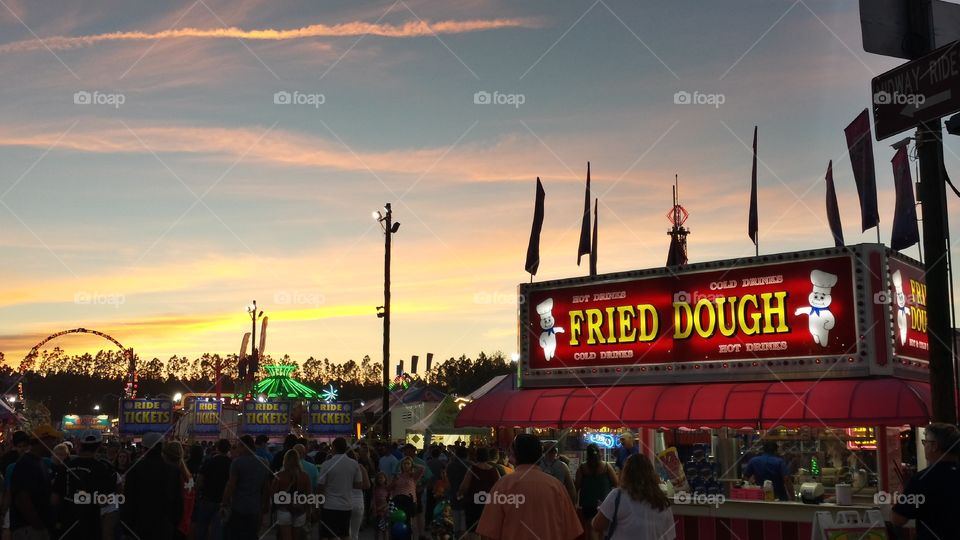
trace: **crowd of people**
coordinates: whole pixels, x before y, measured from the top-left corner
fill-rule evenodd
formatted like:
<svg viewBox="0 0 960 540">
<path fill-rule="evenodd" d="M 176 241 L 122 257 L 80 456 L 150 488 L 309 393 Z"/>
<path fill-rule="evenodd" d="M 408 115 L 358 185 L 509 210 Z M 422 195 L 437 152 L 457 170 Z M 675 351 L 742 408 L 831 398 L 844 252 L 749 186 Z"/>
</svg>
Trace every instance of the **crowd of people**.
<svg viewBox="0 0 960 540">
<path fill-rule="evenodd" d="M 68 441 L 47 425 L 15 433 L 8 437 L 0 462 L 4 483 L 2 506 L 4 536 L 19 540 L 74 538 L 240 540 L 260 538 L 272 529 L 278 539 L 358 539 L 361 528 L 369 528 L 377 539 L 427 538 L 601 538 L 617 528 L 615 538 L 643 538 L 633 533 L 641 526 L 657 538 L 672 538 L 673 518 L 649 459 L 638 454 L 628 436 L 618 456 L 619 471 L 602 461 L 598 447 L 590 445 L 585 462 L 573 472 L 554 447 L 544 448 L 537 436 L 520 434 L 509 449 L 460 442 L 449 446 L 434 444 L 421 451 L 412 445 L 361 440 L 352 444 L 339 437 L 329 444 L 288 435 L 279 448 L 272 448 L 266 436 L 188 444 L 148 432 L 136 446 L 104 441 L 100 431 L 85 431 Z M 627 517 L 642 515 L 652 520 L 641 523 Z"/>
<path fill-rule="evenodd" d="M 486 538 L 497 539 L 674 539 L 674 516 L 651 459 L 640 453 L 629 435 L 622 436 L 614 464 L 605 462 L 597 445 L 587 445 L 584 461 L 573 470 L 553 445 L 544 446 L 534 434 L 518 434 L 509 449 L 460 442 L 449 446 L 434 444 L 421 451 L 412 445 L 362 440 L 351 444 L 339 437 L 329 444 L 288 435 L 280 447 L 272 448 L 266 436 L 187 444 L 149 432 L 136 446 L 105 442 L 98 431 L 85 431 L 68 441 L 47 425 L 9 435 L 0 462 L 4 486 L 1 507 L 4 537 L 20 540 L 60 538 L 233 540 L 260 539 L 270 532 L 280 539 L 358 539 L 362 527 L 370 530 L 377 540 Z M 959 434 L 955 426 L 932 423 L 923 442 L 930 468 L 911 479 L 905 493 L 924 493 L 932 503 L 922 507 L 894 506 L 892 519 L 897 526 L 916 518 L 920 528 L 956 532 L 947 510 L 956 500 L 952 486 L 960 479 L 958 465 Z M 765 466 L 780 459 L 772 453 L 748 463 L 755 475 L 783 476 L 782 466 Z"/>
</svg>

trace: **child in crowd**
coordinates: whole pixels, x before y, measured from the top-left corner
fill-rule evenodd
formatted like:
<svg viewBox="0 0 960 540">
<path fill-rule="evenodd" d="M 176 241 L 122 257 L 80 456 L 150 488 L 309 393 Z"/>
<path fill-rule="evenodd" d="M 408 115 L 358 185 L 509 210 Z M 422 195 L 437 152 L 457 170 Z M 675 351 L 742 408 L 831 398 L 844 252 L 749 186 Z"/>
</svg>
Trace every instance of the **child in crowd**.
<svg viewBox="0 0 960 540">
<path fill-rule="evenodd" d="M 389 492 L 387 475 L 383 472 L 378 472 L 375 478 L 375 484 L 373 490 L 373 506 L 376 525 L 376 533 L 375 538 L 378 540 L 386 540 L 389 523 L 388 513 L 389 505 Z"/>
</svg>

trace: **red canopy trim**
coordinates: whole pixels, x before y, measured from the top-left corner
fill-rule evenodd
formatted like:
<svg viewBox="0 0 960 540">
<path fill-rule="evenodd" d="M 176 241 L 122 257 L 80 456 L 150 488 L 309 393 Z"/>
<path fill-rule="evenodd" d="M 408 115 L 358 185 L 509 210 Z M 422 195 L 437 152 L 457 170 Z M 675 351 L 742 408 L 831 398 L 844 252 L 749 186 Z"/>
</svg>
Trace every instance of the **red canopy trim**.
<svg viewBox="0 0 960 540">
<path fill-rule="evenodd" d="M 493 391 L 469 404 L 457 416 L 456 427 L 544 427 L 563 428 L 586 427 L 749 427 L 760 428 L 808 426 L 827 426 L 834 427 L 925 424 L 930 420 L 930 389 L 927 383 L 892 378 L 850 379 L 659 385 L 629 385 L 609 387 L 529 389 Z"/>
</svg>

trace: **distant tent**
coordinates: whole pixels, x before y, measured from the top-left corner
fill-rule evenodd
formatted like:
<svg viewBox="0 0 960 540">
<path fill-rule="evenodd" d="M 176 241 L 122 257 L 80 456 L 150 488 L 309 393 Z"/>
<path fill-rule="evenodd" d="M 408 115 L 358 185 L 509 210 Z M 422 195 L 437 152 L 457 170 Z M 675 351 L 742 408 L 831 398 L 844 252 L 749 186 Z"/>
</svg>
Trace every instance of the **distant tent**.
<svg viewBox="0 0 960 540">
<path fill-rule="evenodd" d="M 320 394 L 316 391 L 292 378 L 291 374 L 297 367 L 293 365 L 267 365 L 263 367 L 268 371 L 269 376 L 257 383 L 252 391 L 253 395 L 265 395 L 272 398 L 314 399 L 320 399 Z"/>
</svg>

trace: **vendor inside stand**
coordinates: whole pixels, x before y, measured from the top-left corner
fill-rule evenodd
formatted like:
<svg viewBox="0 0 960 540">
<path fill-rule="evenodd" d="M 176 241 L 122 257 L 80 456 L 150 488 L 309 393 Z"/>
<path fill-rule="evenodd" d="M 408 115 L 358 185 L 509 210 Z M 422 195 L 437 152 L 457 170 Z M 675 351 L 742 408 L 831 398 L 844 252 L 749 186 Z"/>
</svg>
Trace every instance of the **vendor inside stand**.
<svg viewBox="0 0 960 540">
<path fill-rule="evenodd" d="M 763 445 L 763 454 L 750 459 L 744 471 L 746 479 L 759 485 L 764 485 L 767 481 L 771 482 L 775 498 L 782 501 L 789 501 L 793 492 L 793 485 L 791 473 L 785 460 L 778 455 L 779 445 L 774 441 L 766 441 Z"/>
</svg>

